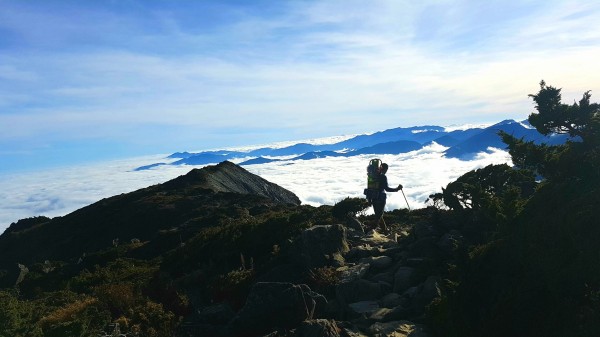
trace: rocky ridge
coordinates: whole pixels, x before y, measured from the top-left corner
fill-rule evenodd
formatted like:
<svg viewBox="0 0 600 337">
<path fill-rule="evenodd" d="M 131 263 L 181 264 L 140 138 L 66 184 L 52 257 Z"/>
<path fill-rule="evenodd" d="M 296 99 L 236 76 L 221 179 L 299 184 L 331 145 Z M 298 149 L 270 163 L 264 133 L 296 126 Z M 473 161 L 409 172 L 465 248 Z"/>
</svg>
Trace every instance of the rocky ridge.
<svg viewBox="0 0 600 337">
<path fill-rule="evenodd" d="M 165 184 L 167 186 L 175 186 L 180 187 L 186 185 L 194 185 L 195 188 L 204 188 L 212 191 L 216 193 L 220 192 L 224 192 L 244 194 L 249 194 L 266 197 L 276 202 L 297 205 L 301 203 L 299 198 L 292 192 L 285 189 L 274 183 L 268 181 L 260 176 L 252 174 L 238 165 L 228 161 L 224 161 L 214 166 L 207 166 L 201 169 L 193 169 L 188 174 L 179 177 Z"/>
<path fill-rule="evenodd" d="M 154 242 L 159 248 L 156 254 L 162 254 L 165 250 L 177 247 L 180 242 L 179 235 L 190 236 L 200 227 L 215 225 L 210 214 L 223 210 L 264 205 L 285 205 L 296 206 L 301 204 L 300 200 L 294 193 L 251 173 L 235 164 L 226 161 L 216 165 L 192 170 L 186 174 L 166 182 L 128 193 L 106 198 L 61 217 L 52 218 L 40 217 L 24 219 L 12 224 L 0 237 L 0 269 L 13 270 L 16 262 L 30 264 L 47 260 L 75 260 L 84 252 L 89 253 L 103 249 L 115 239 L 128 240 L 135 238 L 144 241 Z M 177 237 L 166 240 L 164 231 L 177 232 Z"/>
<path fill-rule="evenodd" d="M 446 228 L 434 228 L 430 225 L 421 224 L 409 225 L 393 225 L 394 230 L 388 236 L 376 231 L 364 232 L 362 224 L 356 219 L 350 219 L 347 223 L 316 226 L 307 229 L 294 241 L 297 249 L 296 261 L 308 270 L 315 271 L 324 268 L 335 269 L 337 277 L 335 284 L 319 288 L 275 278 L 262 280 L 254 285 L 243 308 L 236 313 L 225 302 L 199 309 L 182 327 L 182 336 L 271 336 L 303 337 L 372 336 L 419 337 L 434 336 L 427 326 L 426 313 L 429 303 L 440 299 L 444 269 L 440 267 L 456 258 L 462 237 L 460 232 Z"/>
</svg>

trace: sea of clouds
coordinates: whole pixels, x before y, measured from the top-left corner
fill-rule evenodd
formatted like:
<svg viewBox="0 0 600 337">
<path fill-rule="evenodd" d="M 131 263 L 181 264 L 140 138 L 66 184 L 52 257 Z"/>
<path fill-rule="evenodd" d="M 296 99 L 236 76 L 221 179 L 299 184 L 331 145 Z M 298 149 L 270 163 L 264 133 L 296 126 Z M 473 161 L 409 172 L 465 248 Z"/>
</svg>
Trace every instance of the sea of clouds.
<svg viewBox="0 0 600 337">
<path fill-rule="evenodd" d="M 242 166 L 247 170 L 283 187 L 295 193 L 303 203 L 315 206 L 326 204 L 330 206 L 347 197 L 363 197 L 363 190 L 366 185 L 366 166 L 371 158 L 380 158 L 390 166 L 387 175 L 390 186 L 403 185 L 406 199 L 399 193 L 389 193 L 386 210 L 406 208 L 408 203 L 412 209 L 425 207 L 427 198 L 466 172 L 492 164 L 512 163 L 508 152 L 497 149 L 489 149 L 491 153 L 480 153 L 471 160 L 467 161 L 444 157 L 442 152 L 447 148 L 434 144 L 420 150 L 397 155 L 365 155 L 350 157 L 335 157 L 307 160 L 283 161 L 265 164 Z M 10 224 L 20 219 L 41 215 L 52 217 L 61 216 L 105 198 L 167 181 L 202 166 L 176 165 L 165 165 L 142 171 L 133 171 L 137 167 L 158 162 L 168 162 L 165 155 L 155 155 L 44 171 L 33 173 L 12 174 L 0 177 L 0 223 L 0 232 L 4 231 Z M 242 158 L 231 162 L 238 163 L 248 158 Z"/>
</svg>

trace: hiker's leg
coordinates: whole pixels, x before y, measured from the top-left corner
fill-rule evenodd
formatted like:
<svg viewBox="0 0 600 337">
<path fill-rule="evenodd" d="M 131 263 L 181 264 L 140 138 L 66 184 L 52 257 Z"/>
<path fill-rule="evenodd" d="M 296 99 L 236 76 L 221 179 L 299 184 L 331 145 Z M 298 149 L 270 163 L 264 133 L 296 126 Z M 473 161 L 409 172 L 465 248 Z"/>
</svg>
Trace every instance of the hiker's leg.
<svg viewBox="0 0 600 337">
<path fill-rule="evenodd" d="M 385 205 L 385 199 L 383 202 L 380 200 L 376 200 L 373 204 L 374 209 L 375 213 L 375 219 L 374 224 L 371 229 L 375 229 L 378 228 L 380 223 L 382 220 L 383 212 Z"/>
</svg>

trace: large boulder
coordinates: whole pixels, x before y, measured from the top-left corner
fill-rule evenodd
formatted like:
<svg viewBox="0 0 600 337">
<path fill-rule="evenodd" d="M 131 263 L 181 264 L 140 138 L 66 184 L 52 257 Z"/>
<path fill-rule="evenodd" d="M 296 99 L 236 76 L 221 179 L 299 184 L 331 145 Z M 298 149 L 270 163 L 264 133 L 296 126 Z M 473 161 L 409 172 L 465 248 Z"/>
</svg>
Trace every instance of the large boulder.
<svg viewBox="0 0 600 337">
<path fill-rule="evenodd" d="M 396 272 L 394 276 L 394 284 L 393 291 L 397 293 L 401 293 L 410 287 L 414 282 L 415 269 L 411 267 L 404 266 L 399 268 Z"/>
<path fill-rule="evenodd" d="M 321 295 L 310 290 L 309 286 L 302 284 L 298 285 L 290 283 L 276 282 L 259 282 L 252 287 L 247 299 L 246 303 L 231 323 L 234 331 L 239 334 L 252 335 L 264 334 L 279 328 L 290 329 L 295 327 L 305 320 L 314 318 L 319 313 L 325 309 L 328 301 Z"/>
<path fill-rule="evenodd" d="M 441 296 L 440 284 L 442 282 L 440 277 L 432 275 L 428 277 L 424 283 L 420 286 L 419 291 L 412 300 L 413 307 L 416 312 L 421 313 L 425 311 L 427 306 L 436 298 Z"/>
<path fill-rule="evenodd" d="M 344 262 L 343 254 L 349 251 L 349 248 L 346 236 L 346 230 L 344 226 L 339 223 L 334 225 L 330 225 L 314 226 L 303 231 L 301 237 L 301 250 L 305 264 L 308 269 L 318 268 L 328 266 L 340 267 Z"/>
<path fill-rule="evenodd" d="M 346 304 L 363 301 L 376 301 L 391 290 L 382 283 L 377 283 L 362 279 L 336 285 L 336 298 L 341 304 Z"/>
</svg>

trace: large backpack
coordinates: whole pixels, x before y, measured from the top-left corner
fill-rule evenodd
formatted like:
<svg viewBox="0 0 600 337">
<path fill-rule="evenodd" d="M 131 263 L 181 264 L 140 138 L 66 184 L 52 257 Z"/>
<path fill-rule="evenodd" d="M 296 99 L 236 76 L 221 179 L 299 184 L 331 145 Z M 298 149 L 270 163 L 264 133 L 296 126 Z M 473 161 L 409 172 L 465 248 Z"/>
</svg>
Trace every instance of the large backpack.
<svg viewBox="0 0 600 337">
<path fill-rule="evenodd" d="M 370 160 L 368 167 L 367 168 L 367 187 L 364 191 L 365 197 L 370 201 L 377 199 L 379 192 L 380 177 L 381 171 L 381 167 L 382 161 L 378 158 Z"/>
</svg>

